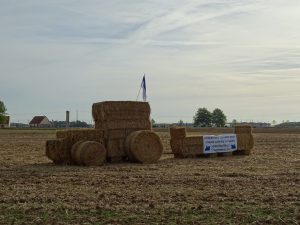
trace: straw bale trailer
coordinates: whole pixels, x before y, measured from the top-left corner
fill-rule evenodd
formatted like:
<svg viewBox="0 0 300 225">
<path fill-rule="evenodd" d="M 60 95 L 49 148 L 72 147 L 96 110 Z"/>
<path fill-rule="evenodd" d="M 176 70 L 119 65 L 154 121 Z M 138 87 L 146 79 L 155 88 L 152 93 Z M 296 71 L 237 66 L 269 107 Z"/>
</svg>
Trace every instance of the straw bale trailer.
<svg viewBox="0 0 300 225">
<path fill-rule="evenodd" d="M 236 126 L 235 129 L 236 140 L 237 146 L 235 146 L 236 150 L 231 152 L 232 151 L 216 153 L 212 153 L 206 154 L 204 146 L 204 136 L 187 136 L 185 127 L 174 127 L 170 128 L 170 137 L 171 135 L 170 144 L 171 148 L 175 158 L 187 158 L 191 157 L 204 156 L 208 157 L 215 156 L 220 155 L 218 156 L 230 155 L 234 154 L 235 155 L 249 155 L 254 146 L 254 140 L 252 132 L 252 127 L 247 125 L 243 126 Z"/>
<path fill-rule="evenodd" d="M 150 112 L 150 105 L 146 102 L 120 101 L 107 101 L 93 104 L 92 109 L 92 114 L 95 121 L 95 129 L 82 129 L 57 131 L 56 134 L 57 139 L 47 141 L 46 146 L 46 153 L 47 157 L 57 164 L 71 164 L 91 166 L 103 165 L 106 162 L 116 162 L 129 161 L 143 163 L 154 163 L 161 157 L 163 149 L 162 143 L 158 135 L 151 131 Z"/>
</svg>

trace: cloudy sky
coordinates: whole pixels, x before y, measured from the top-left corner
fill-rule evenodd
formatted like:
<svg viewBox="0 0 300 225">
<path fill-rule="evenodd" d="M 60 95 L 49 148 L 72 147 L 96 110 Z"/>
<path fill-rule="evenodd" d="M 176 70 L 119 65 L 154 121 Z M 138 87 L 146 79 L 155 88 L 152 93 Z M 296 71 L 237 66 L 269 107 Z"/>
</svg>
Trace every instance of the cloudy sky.
<svg viewBox="0 0 300 225">
<path fill-rule="evenodd" d="M 0 100 L 4 101 L 13 121 L 27 122 L 35 115 L 46 115 L 51 120 L 64 120 L 66 110 L 71 110 L 71 119 L 76 119 L 76 110 L 80 120 L 91 121 L 91 106 L 93 102 L 109 100 L 135 100 L 138 92 L 143 73 L 145 73 L 148 87 L 148 99 L 151 105 L 153 118 L 158 122 L 175 122 L 181 119 L 186 122 L 191 121 L 198 107 L 207 107 L 210 111 L 217 107 L 221 108 L 230 119 L 261 121 L 283 120 L 300 121 L 300 0 L 142 0 L 0 0 Z"/>
</svg>

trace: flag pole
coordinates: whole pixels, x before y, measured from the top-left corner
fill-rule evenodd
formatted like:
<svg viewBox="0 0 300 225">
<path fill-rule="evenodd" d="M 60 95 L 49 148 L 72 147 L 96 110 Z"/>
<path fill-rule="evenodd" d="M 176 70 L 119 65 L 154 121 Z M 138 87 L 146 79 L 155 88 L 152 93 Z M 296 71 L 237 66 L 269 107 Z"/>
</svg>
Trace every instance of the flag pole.
<svg viewBox="0 0 300 225">
<path fill-rule="evenodd" d="M 138 100 L 138 96 L 139 98 L 140 92 L 142 87 L 140 87 L 136 100 L 137 102 Z"/>
<path fill-rule="evenodd" d="M 138 101 L 138 98 L 140 94 L 140 92 L 142 88 L 142 84 L 143 80 L 142 80 L 139 91 L 137 96 L 136 101 Z"/>
</svg>

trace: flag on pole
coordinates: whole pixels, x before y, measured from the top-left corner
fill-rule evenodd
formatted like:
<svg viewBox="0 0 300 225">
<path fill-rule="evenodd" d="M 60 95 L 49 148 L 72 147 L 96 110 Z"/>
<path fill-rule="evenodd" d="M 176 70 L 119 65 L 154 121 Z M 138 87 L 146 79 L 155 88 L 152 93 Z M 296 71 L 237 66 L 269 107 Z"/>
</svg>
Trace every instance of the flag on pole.
<svg viewBox="0 0 300 225">
<path fill-rule="evenodd" d="M 146 86 L 145 74 L 144 74 L 141 85 L 141 87 L 143 90 L 143 100 L 145 103 L 147 99 Z"/>
</svg>

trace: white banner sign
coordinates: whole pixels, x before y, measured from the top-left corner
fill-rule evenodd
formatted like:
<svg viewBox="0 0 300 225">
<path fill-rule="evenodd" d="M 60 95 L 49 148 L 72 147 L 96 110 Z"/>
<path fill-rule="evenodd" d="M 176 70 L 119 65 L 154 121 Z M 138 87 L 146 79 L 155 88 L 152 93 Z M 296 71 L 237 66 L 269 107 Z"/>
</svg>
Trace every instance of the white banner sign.
<svg viewBox="0 0 300 225">
<path fill-rule="evenodd" d="M 237 150 L 237 139 L 236 134 L 226 134 L 222 135 L 204 135 L 203 138 L 203 148 L 204 154 L 218 153 L 227 152 L 232 152 L 236 150 Z"/>
</svg>

